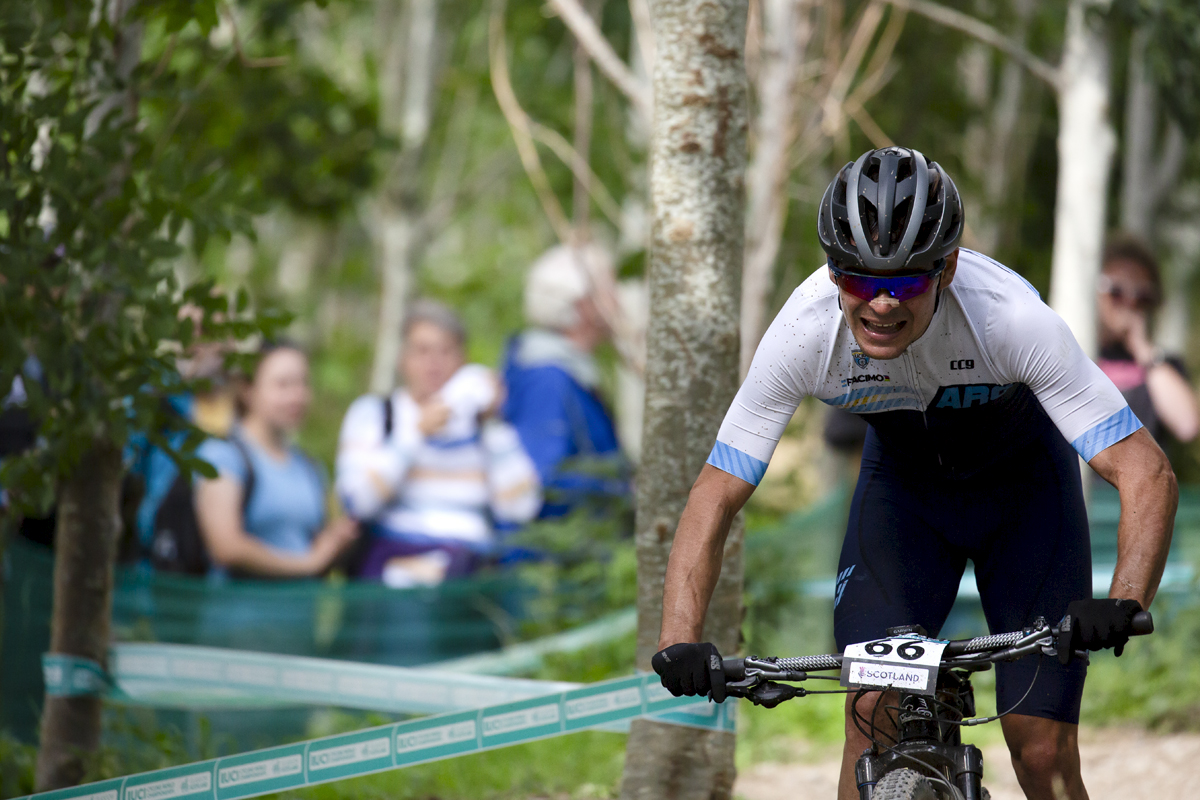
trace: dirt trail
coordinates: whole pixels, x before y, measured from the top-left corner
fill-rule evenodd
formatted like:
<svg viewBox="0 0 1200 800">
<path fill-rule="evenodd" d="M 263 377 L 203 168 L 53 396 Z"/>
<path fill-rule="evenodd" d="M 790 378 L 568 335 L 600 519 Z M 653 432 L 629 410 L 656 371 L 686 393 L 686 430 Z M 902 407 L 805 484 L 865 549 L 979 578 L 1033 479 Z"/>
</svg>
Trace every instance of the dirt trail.
<svg viewBox="0 0 1200 800">
<path fill-rule="evenodd" d="M 1091 800 L 1194 800 L 1200 797 L 1200 734 L 1153 735 L 1140 730 L 1118 729 L 1085 729 L 1081 734 L 1082 769 Z M 798 743 L 794 763 L 762 763 L 743 771 L 736 782 L 735 795 L 742 800 L 795 800 L 799 799 L 832 800 L 835 796 L 840 751 L 829 749 L 816 750 Z M 984 746 L 987 785 L 994 800 L 1024 800 L 1004 745 Z"/>
</svg>

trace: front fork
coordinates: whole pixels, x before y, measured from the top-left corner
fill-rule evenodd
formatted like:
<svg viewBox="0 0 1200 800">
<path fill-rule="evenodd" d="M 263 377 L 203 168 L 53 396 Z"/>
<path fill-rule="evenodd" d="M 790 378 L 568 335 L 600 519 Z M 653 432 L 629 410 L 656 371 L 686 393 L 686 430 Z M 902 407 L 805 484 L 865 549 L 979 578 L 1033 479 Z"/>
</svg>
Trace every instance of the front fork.
<svg viewBox="0 0 1200 800">
<path fill-rule="evenodd" d="M 914 756 L 924 762 L 931 760 L 942 763 L 951 768 L 955 781 L 965 800 L 981 800 L 982 794 L 981 785 L 983 769 L 982 752 L 972 744 L 954 746 L 942 745 L 930 745 L 919 748 L 920 756 L 914 752 Z M 911 766 L 911 762 L 892 753 L 874 754 L 868 749 L 856 763 L 855 774 L 861 800 L 870 800 L 876 783 L 888 771 Z M 931 759 L 919 757 L 926 754 L 935 758 Z"/>
</svg>

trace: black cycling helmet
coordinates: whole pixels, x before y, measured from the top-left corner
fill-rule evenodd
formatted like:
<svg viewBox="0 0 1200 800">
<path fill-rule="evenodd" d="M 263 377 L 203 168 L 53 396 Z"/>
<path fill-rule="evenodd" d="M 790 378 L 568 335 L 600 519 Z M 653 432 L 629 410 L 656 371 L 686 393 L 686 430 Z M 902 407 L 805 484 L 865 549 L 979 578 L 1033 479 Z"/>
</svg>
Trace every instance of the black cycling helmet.
<svg viewBox="0 0 1200 800">
<path fill-rule="evenodd" d="M 955 250 L 962 235 L 964 220 L 963 208 L 957 189 L 945 170 L 915 150 L 902 147 L 888 147 L 867 152 L 842 168 L 827 189 L 822 199 L 818 219 L 818 234 L 823 248 L 834 263 L 846 270 L 866 269 L 876 273 L 900 272 L 913 264 L 931 266 Z"/>
</svg>

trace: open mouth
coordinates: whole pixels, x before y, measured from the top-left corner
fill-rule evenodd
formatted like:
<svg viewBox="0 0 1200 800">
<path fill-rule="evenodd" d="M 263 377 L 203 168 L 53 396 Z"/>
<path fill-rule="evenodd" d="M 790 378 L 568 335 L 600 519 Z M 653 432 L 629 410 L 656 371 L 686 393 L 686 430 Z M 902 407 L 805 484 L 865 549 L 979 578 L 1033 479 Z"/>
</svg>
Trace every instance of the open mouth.
<svg viewBox="0 0 1200 800">
<path fill-rule="evenodd" d="M 900 321 L 886 324 L 863 319 L 862 321 L 865 328 L 868 332 L 881 336 L 890 336 L 898 333 L 906 323 L 906 321 Z"/>
</svg>

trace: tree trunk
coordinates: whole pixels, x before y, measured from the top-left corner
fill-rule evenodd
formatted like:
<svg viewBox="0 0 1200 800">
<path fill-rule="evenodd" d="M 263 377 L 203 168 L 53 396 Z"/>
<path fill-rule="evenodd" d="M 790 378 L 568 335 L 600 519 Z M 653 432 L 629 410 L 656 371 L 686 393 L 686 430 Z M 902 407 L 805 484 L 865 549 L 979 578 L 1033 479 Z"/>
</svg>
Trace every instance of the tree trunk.
<svg viewBox="0 0 1200 800">
<path fill-rule="evenodd" d="M 437 36 L 437 0 L 410 0 L 407 16 L 399 13 L 399 0 L 381 0 L 379 7 L 382 59 L 380 80 L 381 122 L 386 131 L 401 138 L 402 148 L 385 178 L 373 231 L 376 259 L 381 280 L 379 320 L 370 381 L 371 392 L 389 393 L 395 384 L 395 366 L 400 350 L 405 308 L 408 302 L 414 269 L 423 241 L 420 229 L 423 209 L 420 194 L 421 160 L 432 118 Z"/>
<path fill-rule="evenodd" d="M 652 7 L 655 45 L 654 82 L 655 108 L 651 147 L 651 198 L 653 213 L 649 275 L 651 320 L 648 335 L 647 392 L 636 532 L 638 559 L 638 668 L 648 669 L 658 640 L 665 569 L 674 531 L 691 486 L 711 448 L 721 420 L 738 386 L 740 270 L 743 255 L 745 146 L 747 121 L 744 57 L 747 6 L 734 0 L 656 0 Z M 680 731 L 655 722 L 635 721 L 629 737 L 622 797 L 627 799 L 730 798 L 735 774 L 733 733 Z M 726 653 L 736 652 L 741 614 L 742 570 L 742 531 L 739 519 L 727 540 L 724 567 L 706 619 L 705 638 Z"/>
<path fill-rule="evenodd" d="M 979 209 L 971 224 L 976 246 L 983 252 L 994 253 L 1001 242 L 1004 223 L 1012 214 L 1007 213 L 1013 184 L 1018 184 L 1027 167 L 1032 131 L 1021 129 L 1022 112 L 1026 105 L 1026 67 L 1014 59 L 1005 59 L 997 74 L 993 75 L 993 49 L 986 44 L 978 41 L 968 46 L 967 68 L 962 70 L 968 97 L 980 110 L 980 118 L 967 127 L 964 163 L 982 191 L 977 203 L 970 205 Z M 1032 0 L 1018 0 L 1012 5 L 1016 17 L 1012 39 L 1024 47 L 1034 6 Z M 971 192 L 970 184 L 964 182 L 959 191 Z"/>
<path fill-rule="evenodd" d="M 1091 10 L 1103 5 L 1103 0 L 1072 0 L 1069 5 L 1059 95 L 1058 173 L 1050 300 L 1052 307 L 1064 318 L 1086 353 L 1095 357 L 1097 345 L 1095 294 L 1105 230 L 1107 191 L 1115 138 L 1108 119 L 1110 86 L 1108 45 L 1103 24 Z"/>
<path fill-rule="evenodd" d="M 798 76 L 808 42 L 812 33 L 812 0 L 762 0 L 762 60 L 758 75 L 755 151 L 747 175 L 746 252 L 742 283 L 740 371 L 745 375 L 764 329 L 768 297 L 785 223 L 787 207 L 786 185 L 790 171 L 790 154 L 797 127 Z"/>
<path fill-rule="evenodd" d="M 54 591 L 50 652 L 81 657 L 105 664 L 109 644 L 114 565 L 119 535 L 119 501 L 122 464 L 120 448 L 110 441 L 97 440 L 59 490 L 55 546 Z M 46 697 L 36 771 L 37 792 L 75 785 L 83 779 L 87 756 L 96 750 L 100 742 L 102 700 L 98 697 Z"/>
<path fill-rule="evenodd" d="M 1185 138 L 1178 125 L 1168 118 L 1161 150 L 1157 141 L 1159 112 L 1155 86 L 1146 73 L 1145 62 L 1148 36 L 1145 30 L 1138 30 L 1131 38 L 1128 66 L 1124 131 L 1120 219 L 1122 228 L 1153 243 L 1157 239 L 1155 225 L 1162 202 L 1179 179 L 1186 153 Z"/>
</svg>

